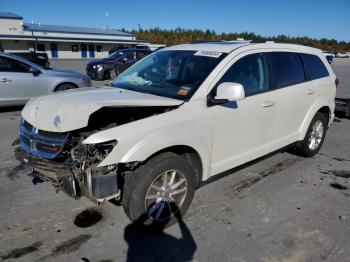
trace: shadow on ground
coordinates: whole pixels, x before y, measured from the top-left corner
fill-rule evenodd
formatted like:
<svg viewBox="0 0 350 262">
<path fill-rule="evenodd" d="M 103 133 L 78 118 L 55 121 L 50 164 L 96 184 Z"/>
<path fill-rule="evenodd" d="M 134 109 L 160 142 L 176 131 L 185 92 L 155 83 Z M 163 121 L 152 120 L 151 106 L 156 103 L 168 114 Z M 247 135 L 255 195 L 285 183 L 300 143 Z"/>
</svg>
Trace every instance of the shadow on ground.
<svg viewBox="0 0 350 262">
<path fill-rule="evenodd" d="M 128 262 L 143 261 L 163 261 L 161 262 L 174 261 L 180 262 L 185 261 L 191 261 L 196 250 L 197 246 L 190 231 L 182 219 L 181 215 L 177 215 L 178 224 L 173 226 L 179 226 L 182 237 L 178 239 L 164 232 L 164 227 L 157 231 L 152 231 L 143 229 L 139 225 L 144 223 L 148 217 L 147 215 L 142 215 L 136 223 L 130 224 L 125 228 L 124 234 L 124 238 L 128 245 L 127 260 Z"/>
</svg>

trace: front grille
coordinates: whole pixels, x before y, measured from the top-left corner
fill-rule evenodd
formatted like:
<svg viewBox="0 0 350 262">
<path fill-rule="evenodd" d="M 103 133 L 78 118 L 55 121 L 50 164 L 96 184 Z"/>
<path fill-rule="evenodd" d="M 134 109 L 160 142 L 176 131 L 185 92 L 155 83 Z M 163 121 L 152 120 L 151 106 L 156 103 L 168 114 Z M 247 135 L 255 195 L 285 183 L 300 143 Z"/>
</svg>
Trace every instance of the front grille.
<svg viewBox="0 0 350 262">
<path fill-rule="evenodd" d="M 50 132 L 51 131 L 38 130 L 38 134 L 41 136 L 45 137 L 49 139 L 52 138 L 57 139 L 61 139 L 65 138 L 66 134 L 66 133 Z"/>
<path fill-rule="evenodd" d="M 23 120 L 23 127 L 30 132 L 32 131 L 33 126 L 29 123 L 27 121 Z"/>
<path fill-rule="evenodd" d="M 30 139 L 27 137 L 23 136 L 23 141 L 26 146 L 30 147 Z"/>
<path fill-rule="evenodd" d="M 48 131 L 40 130 L 36 128 L 25 120 L 22 120 L 20 127 L 20 146 L 27 152 L 42 158 L 52 159 L 59 155 L 63 148 L 68 137 L 69 133 L 67 132 L 52 132 Z"/>
<path fill-rule="evenodd" d="M 47 153 L 52 153 L 54 154 L 61 151 L 61 147 L 57 145 L 49 145 L 38 142 L 36 145 L 36 149 L 39 151 Z"/>
</svg>

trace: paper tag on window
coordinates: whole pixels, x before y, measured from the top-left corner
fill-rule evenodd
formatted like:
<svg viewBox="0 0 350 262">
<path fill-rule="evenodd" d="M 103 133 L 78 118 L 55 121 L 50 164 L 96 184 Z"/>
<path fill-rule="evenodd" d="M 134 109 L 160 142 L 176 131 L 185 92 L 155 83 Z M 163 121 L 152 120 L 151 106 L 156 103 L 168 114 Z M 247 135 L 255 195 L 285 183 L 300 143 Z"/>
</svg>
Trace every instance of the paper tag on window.
<svg viewBox="0 0 350 262">
<path fill-rule="evenodd" d="M 198 51 L 193 55 L 198 56 L 203 56 L 216 58 L 220 57 L 221 53 L 222 54 L 221 52 L 213 51 Z"/>
</svg>

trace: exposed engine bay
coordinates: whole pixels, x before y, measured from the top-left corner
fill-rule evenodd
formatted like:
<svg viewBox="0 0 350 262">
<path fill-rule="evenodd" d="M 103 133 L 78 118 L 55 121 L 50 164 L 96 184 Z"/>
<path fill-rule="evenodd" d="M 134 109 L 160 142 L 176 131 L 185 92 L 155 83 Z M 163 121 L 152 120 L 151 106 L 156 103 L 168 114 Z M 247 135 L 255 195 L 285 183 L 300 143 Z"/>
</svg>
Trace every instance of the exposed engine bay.
<svg viewBox="0 0 350 262">
<path fill-rule="evenodd" d="M 98 168 L 98 166 L 112 150 L 117 145 L 118 141 L 114 140 L 97 144 L 83 144 L 82 142 L 89 136 L 98 132 L 152 116 L 170 111 L 178 107 L 176 106 L 157 106 L 153 107 L 103 107 L 90 115 L 88 126 L 80 129 L 62 133 L 44 131 L 36 128 L 22 118 L 20 130 L 19 146 L 15 149 L 16 158 L 24 164 L 32 166 L 33 183 L 49 181 L 54 185 L 56 192 L 63 191 L 75 198 L 85 196 L 99 203 L 102 203 L 110 199 L 120 199 L 123 182 L 123 178 L 125 171 L 135 168 L 138 163 L 115 164 Z"/>
</svg>

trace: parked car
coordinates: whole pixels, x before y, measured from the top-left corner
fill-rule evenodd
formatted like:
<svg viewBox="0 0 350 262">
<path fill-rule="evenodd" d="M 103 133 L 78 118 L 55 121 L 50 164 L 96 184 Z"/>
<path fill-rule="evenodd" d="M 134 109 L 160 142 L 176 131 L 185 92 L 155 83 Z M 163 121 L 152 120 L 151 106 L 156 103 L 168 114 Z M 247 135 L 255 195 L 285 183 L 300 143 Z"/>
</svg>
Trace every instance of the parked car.
<svg viewBox="0 0 350 262">
<path fill-rule="evenodd" d="M 49 68 L 50 66 L 49 58 L 48 57 L 47 53 L 43 52 L 11 52 L 11 54 L 15 55 L 33 63 L 40 66 L 44 68 Z"/>
<path fill-rule="evenodd" d="M 6 106 L 23 105 L 30 99 L 37 96 L 45 95 L 49 93 L 59 91 L 81 87 L 91 87 L 91 79 L 87 76 L 73 71 L 54 69 L 45 69 L 37 65 L 11 54 L 0 52 L 0 107 Z"/>
<path fill-rule="evenodd" d="M 94 80 L 100 80 L 113 79 L 121 73 L 132 65 L 152 52 L 148 49 L 138 49 L 125 49 L 117 51 L 105 58 L 101 59 L 94 60 L 88 63 L 86 69 L 87 74 Z"/>
<path fill-rule="evenodd" d="M 339 52 L 339 54 L 338 52 L 336 56 L 339 58 L 349 58 L 350 57 L 348 52 Z"/>
<path fill-rule="evenodd" d="M 314 156 L 320 149 L 324 141 L 327 130 L 334 118 L 334 101 L 336 90 L 336 77 L 326 59 L 318 49 L 303 46 L 271 43 L 257 44 L 242 43 L 234 44 L 225 42 L 173 46 L 151 54 L 130 68 L 112 82 L 110 86 L 100 88 L 95 91 L 84 90 L 52 95 L 31 100 L 22 111 L 19 145 L 15 150 L 17 159 L 33 168 L 34 174 L 53 182 L 57 190 L 63 190 L 75 198 L 84 196 L 101 204 L 112 198 L 120 202 L 130 220 L 148 228 L 162 228 L 176 222 L 175 215 L 186 212 L 194 196 L 195 191 L 203 182 L 211 177 L 285 147 L 292 146 L 293 151 L 306 157 Z"/>
</svg>

